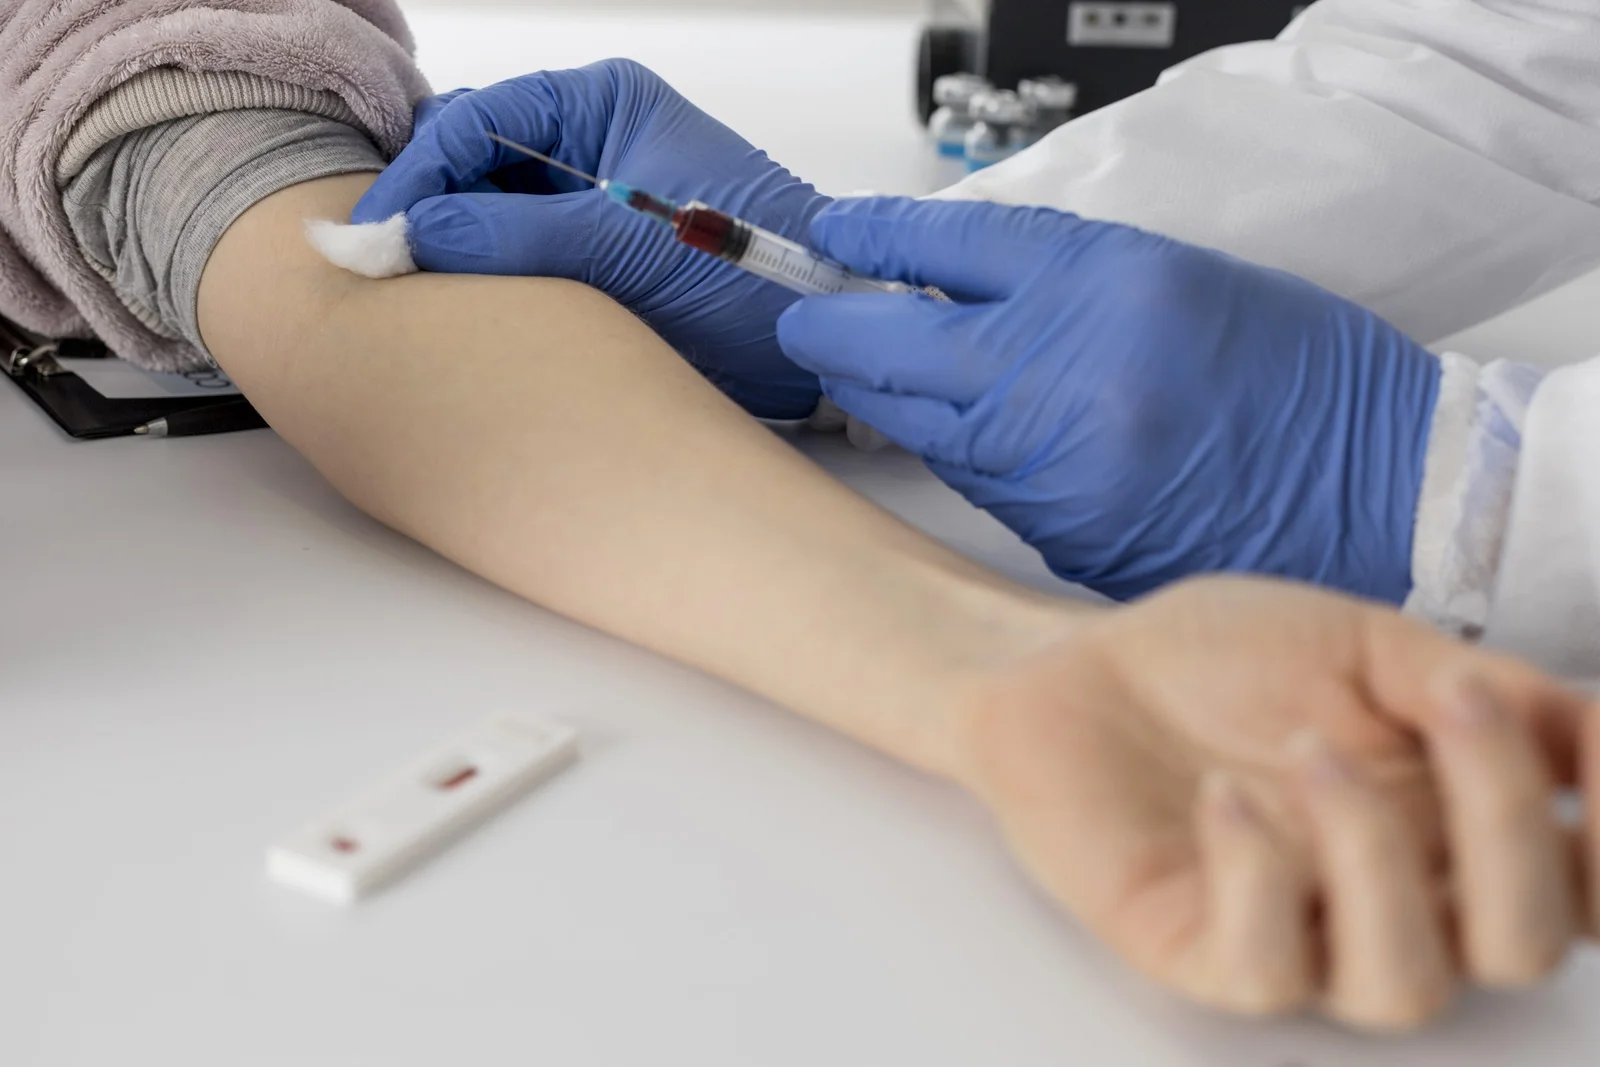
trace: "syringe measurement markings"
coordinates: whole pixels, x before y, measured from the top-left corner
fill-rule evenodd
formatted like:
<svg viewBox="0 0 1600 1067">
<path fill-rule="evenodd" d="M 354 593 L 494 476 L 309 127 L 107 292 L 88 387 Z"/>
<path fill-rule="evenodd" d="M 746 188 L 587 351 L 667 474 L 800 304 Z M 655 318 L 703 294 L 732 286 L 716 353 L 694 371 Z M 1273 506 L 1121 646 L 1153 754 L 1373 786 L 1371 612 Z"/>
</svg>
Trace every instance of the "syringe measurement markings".
<svg viewBox="0 0 1600 1067">
<path fill-rule="evenodd" d="M 832 288 L 831 293 L 839 292 L 844 280 L 835 278 L 821 269 L 821 265 L 808 257 L 803 261 L 797 261 L 797 257 L 776 252 L 766 247 L 759 247 L 745 257 L 747 261 L 753 261 L 801 282 L 820 288 L 825 283 Z"/>
</svg>

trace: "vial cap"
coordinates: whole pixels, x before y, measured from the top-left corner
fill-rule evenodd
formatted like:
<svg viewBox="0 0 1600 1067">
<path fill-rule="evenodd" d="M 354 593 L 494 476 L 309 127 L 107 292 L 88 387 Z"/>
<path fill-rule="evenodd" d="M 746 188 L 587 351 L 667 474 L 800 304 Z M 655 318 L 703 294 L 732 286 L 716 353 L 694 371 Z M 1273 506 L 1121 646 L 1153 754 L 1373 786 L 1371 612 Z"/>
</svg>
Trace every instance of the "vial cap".
<svg viewBox="0 0 1600 1067">
<path fill-rule="evenodd" d="M 958 73 L 939 77 L 934 83 L 933 96 L 936 105 L 942 107 L 966 107 L 975 95 L 990 88 L 990 84 L 983 76 L 967 73 Z"/>
<path fill-rule="evenodd" d="M 1077 86 L 1055 76 L 1044 78 L 1023 80 L 1019 85 L 1019 96 L 1042 109 L 1061 111 L 1071 110 L 1077 103 Z"/>
<path fill-rule="evenodd" d="M 1037 118 L 1037 109 L 1033 104 L 1020 98 L 1016 92 L 1011 90 L 992 90 L 979 94 L 972 100 L 971 109 L 974 117 L 986 123 L 1004 125 L 1031 125 Z"/>
</svg>

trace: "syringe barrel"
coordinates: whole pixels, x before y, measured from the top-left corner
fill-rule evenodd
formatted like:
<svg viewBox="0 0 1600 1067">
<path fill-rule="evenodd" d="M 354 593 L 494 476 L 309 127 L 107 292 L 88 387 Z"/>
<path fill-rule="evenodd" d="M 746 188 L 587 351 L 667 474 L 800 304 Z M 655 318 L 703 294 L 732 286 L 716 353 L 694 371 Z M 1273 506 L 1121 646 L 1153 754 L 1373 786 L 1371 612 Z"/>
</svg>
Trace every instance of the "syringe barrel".
<svg viewBox="0 0 1600 1067">
<path fill-rule="evenodd" d="M 802 245 L 696 202 L 686 206 L 674 222 L 679 241 L 736 265 L 744 270 L 806 295 L 833 295 L 843 293 L 906 293 L 914 290 L 908 285 L 859 277 L 840 265 L 824 259 Z"/>
</svg>

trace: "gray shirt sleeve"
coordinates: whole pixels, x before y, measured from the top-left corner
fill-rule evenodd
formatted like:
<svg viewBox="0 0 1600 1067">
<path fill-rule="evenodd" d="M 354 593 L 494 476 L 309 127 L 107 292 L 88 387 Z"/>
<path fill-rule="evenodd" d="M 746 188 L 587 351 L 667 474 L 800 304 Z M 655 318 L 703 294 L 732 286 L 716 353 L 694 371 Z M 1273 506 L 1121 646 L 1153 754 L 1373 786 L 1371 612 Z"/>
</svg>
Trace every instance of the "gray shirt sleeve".
<svg viewBox="0 0 1600 1067">
<path fill-rule="evenodd" d="M 349 173 L 382 171 L 384 159 L 364 134 L 344 123 L 307 113 L 285 110 L 245 109 L 181 118 L 130 133 L 100 147 L 63 190 L 63 206 L 83 254 L 141 323 L 163 337 L 186 341 L 205 354 L 198 326 L 197 297 L 201 275 L 215 245 L 238 216 L 269 195 L 305 181 Z"/>
</svg>

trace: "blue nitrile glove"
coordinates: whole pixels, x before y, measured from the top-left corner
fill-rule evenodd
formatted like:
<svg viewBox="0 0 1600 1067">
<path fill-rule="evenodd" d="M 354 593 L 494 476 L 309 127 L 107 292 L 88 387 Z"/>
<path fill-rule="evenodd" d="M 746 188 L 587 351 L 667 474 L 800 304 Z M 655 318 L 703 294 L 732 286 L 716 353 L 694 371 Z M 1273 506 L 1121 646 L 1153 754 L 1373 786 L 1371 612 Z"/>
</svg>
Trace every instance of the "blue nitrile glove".
<svg viewBox="0 0 1600 1067">
<path fill-rule="evenodd" d="M 577 70 L 535 74 L 423 104 L 414 139 L 356 206 L 352 221 L 369 223 L 407 212 L 415 261 L 425 270 L 458 273 L 553 276 L 574 279 L 603 290 L 642 318 L 699 370 L 755 416 L 796 419 L 811 414 L 821 393 L 815 377 L 784 358 L 774 336 L 777 316 L 796 299 L 795 294 L 677 243 L 668 230 L 608 199 L 591 185 L 514 152 L 484 135 L 494 132 L 602 178 L 614 178 L 682 203 L 697 199 L 791 238 L 804 238 L 810 219 L 830 201 L 694 106 L 652 72 L 629 60 L 610 60 Z"/>
<path fill-rule="evenodd" d="M 1244 571 L 1294 577 L 1397 603 L 1408 594 L 1414 518 L 1439 376 L 1437 359 L 1371 313 L 1296 277 L 1141 231 L 1043 209 L 881 199 L 839 202 L 813 221 L 810 241 L 819 251 L 866 275 L 940 287 L 957 302 L 946 305 L 921 296 L 851 295 L 805 299 L 783 315 L 778 332 L 786 353 L 821 376 L 828 397 L 924 459 L 937 475 L 1039 549 L 1057 575 L 1123 600 L 1198 571 Z"/>
</svg>

